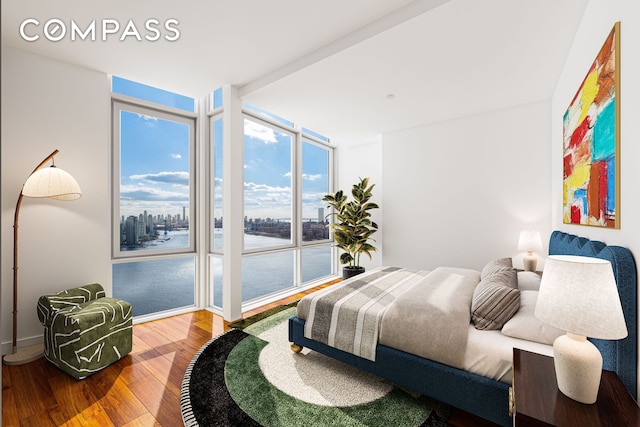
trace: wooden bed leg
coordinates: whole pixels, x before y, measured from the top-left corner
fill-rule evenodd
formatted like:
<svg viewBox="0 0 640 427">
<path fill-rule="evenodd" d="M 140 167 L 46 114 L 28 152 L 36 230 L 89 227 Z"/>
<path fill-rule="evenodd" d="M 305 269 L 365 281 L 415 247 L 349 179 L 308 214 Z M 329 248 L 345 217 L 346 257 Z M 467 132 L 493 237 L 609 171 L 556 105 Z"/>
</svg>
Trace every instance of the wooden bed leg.
<svg viewBox="0 0 640 427">
<path fill-rule="evenodd" d="M 295 353 L 299 353 L 302 351 L 303 347 L 294 343 L 291 343 L 290 346 L 291 350 Z"/>
</svg>

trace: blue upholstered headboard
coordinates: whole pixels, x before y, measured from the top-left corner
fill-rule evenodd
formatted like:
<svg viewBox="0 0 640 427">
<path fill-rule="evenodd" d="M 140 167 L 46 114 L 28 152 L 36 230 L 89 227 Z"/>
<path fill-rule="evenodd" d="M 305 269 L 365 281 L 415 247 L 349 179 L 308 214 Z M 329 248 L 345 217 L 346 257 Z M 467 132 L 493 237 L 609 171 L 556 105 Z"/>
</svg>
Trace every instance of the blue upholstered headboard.
<svg viewBox="0 0 640 427">
<path fill-rule="evenodd" d="M 633 256 L 628 249 L 618 246 L 608 246 L 599 241 L 595 241 L 558 231 L 554 231 L 550 238 L 549 255 L 573 255 L 595 257 L 605 259 L 611 262 L 616 280 L 628 331 L 628 336 L 621 340 L 591 340 L 599 349 L 603 357 L 603 365 L 604 369 L 616 372 L 633 397 L 637 400 L 637 272 Z"/>
</svg>

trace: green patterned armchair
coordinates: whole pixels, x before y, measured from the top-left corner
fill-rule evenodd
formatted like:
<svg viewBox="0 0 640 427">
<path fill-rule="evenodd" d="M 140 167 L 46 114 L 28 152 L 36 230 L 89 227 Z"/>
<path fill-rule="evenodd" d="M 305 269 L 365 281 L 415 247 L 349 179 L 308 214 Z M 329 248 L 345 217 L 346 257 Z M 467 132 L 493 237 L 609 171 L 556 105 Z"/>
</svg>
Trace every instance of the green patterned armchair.
<svg viewBox="0 0 640 427">
<path fill-rule="evenodd" d="M 40 297 L 37 306 L 38 317 L 44 328 L 45 358 L 53 364 L 76 379 L 83 379 L 117 361 L 132 351 L 132 308 L 127 301 L 106 297 L 103 287 L 99 284 L 91 284 Z"/>
</svg>

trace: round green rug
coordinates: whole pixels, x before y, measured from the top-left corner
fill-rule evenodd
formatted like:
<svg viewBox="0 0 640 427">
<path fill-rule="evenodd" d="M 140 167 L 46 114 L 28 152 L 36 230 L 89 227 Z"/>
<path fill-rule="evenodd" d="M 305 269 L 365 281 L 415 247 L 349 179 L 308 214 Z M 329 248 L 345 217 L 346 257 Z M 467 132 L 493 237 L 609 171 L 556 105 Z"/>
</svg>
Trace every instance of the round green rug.
<svg viewBox="0 0 640 427">
<path fill-rule="evenodd" d="M 195 355 L 185 374 L 182 387 L 181 406 L 185 426 L 269 426 L 273 427 L 316 426 L 447 426 L 448 410 L 447 406 L 395 386 L 381 379 L 318 353 L 307 350 L 295 355 L 289 348 L 286 320 L 295 313 L 295 308 L 288 308 L 255 322 L 247 322 L 242 325 L 244 330 L 235 329 L 210 341 Z"/>
</svg>

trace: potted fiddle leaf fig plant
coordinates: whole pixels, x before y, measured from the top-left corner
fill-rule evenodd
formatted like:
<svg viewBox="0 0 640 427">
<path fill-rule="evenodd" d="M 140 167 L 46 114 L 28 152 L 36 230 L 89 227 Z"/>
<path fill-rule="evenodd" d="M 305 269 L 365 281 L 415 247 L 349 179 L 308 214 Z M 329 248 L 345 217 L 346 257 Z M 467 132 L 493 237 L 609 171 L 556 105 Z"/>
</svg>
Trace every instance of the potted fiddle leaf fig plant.
<svg viewBox="0 0 640 427">
<path fill-rule="evenodd" d="M 360 266 L 360 257 L 364 252 L 371 260 L 371 253 L 377 249 L 369 242 L 375 240 L 371 237 L 378 229 L 378 225 L 371 220 L 370 210 L 380 208 L 377 204 L 370 201 L 375 184 L 369 185 L 369 178 L 360 178 L 359 182 L 353 185 L 351 193 L 354 200 L 349 201 L 342 189 L 332 194 L 326 194 L 322 200 L 328 203 L 327 207 L 334 209 L 327 217 L 331 216 L 333 220 L 328 224 L 334 237 L 335 246 L 345 251 L 340 255 L 340 263 L 344 265 L 343 270 L 343 280 L 366 271 L 364 267 Z"/>
</svg>

